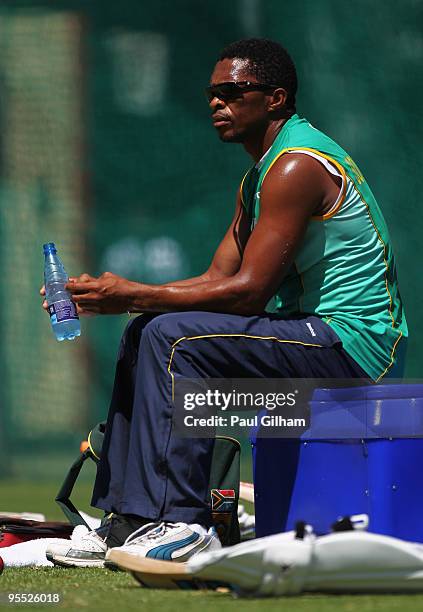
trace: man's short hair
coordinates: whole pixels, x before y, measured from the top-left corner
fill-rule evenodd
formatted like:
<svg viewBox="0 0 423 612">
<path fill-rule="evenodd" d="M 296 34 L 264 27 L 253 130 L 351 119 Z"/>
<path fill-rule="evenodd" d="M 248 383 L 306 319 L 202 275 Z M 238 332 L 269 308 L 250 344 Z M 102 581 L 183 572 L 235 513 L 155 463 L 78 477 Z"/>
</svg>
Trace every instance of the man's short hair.
<svg viewBox="0 0 423 612">
<path fill-rule="evenodd" d="M 295 98 L 297 90 L 297 78 L 296 69 L 293 60 L 285 49 L 277 42 L 266 39 L 251 38 L 249 39 L 243 39 L 232 43 L 223 50 L 219 56 L 219 60 L 236 58 L 249 60 L 251 72 L 260 83 L 278 85 L 286 90 L 288 95 L 285 107 L 295 113 Z"/>
</svg>

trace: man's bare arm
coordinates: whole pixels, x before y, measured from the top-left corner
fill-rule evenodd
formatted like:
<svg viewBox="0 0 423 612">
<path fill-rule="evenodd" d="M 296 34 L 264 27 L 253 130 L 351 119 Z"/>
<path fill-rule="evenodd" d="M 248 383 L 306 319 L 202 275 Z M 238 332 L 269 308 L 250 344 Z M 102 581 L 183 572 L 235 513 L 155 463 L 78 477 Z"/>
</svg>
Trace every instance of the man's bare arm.
<svg viewBox="0 0 423 612">
<path fill-rule="evenodd" d="M 245 209 L 241 201 L 240 195 L 238 192 L 234 216 L 226 233 L 214 255 L 213 259 L 207 271 L 199 276 L 170 282 L 163 285 L 163 287 L 180 287 L 198 284 L 234 275 L 239 269 L 241 264 L 242 256 L 250 231 L 249 223 Z M 94 281 L 99 280 L 85 273 L 79 277 L 70 279 L 71 283 Z M 45 296 L 45 289 L 43 285 L 40 290 L 40 295 Z M 45 299 L 42 306 L 47 310 L 48 305 Z M 88 314 L 80 308 L 79 309 L 80 314 Z"/>
<path fill-rule="evenodd" d="M 119 313 L 127 310 L 160 312 L 184 310 L 208 310 L 249 315 L 262 313 L 268 301 L 274 294 L 291 266 L 312 214 L 321 207 L 327 197 L 329 176 L 317 160 L 301 155 L 290 154 L 282 157 L 274 164 L 262 186 L 260 218 L 245 247 L 239 269 L 234 266 L 230 275 L 188 286 L 156 286 L 137 283 L 106 273 L 94 282 L 68 284 L 74 300 L 84 311 L 105 314 Z"/>
</svg>

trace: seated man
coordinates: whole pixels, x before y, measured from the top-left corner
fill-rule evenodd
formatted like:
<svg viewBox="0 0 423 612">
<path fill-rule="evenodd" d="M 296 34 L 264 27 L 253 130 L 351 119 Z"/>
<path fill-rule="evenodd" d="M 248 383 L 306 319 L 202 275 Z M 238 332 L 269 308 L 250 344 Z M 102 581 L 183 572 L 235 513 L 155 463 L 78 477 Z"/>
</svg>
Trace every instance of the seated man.
<svg viewBox="0 0 423 612">
<path fill-rule="evenodd" d="M 65 545 L 51 548 L 49 558 L 61 565 L 102 565 L 108 548 L 122 546 L 129 535 L 136 531 L 126 546 L 135 554 L 183 561 L 202 550 L 221 546 L 211 527 L 208 486 L 213 440 L 180 438 L 172 434 L 172 394 L 175 377 L 219 377 L 367 378 L 377 381 L 402 369 L 407 329 L 395 273 L 395 265 L 386 225 L 371 190 L 355 163 L 339 145 L 296 114 L 295 101 L 297 82 L 295 67 L 287 52 L 276 42 L 250 38 L 231 44 L 221 54 L 206 90 L 214 127 L 222 141 L 241 143 L 255 163 L 242 179 L 232 222 L 207 271 L 202 276 L 158 286 L 132 282 L 108 272 L 97 278 L 84 274 L 67 285 L 81 314 L 148 313 L 131 320 L 122 338 L 103 451 L 93 494 L 93 505 L 113 514 L 103 527 Z M 275 312 L 265 312 L 272 297 Z"/>
</svg>

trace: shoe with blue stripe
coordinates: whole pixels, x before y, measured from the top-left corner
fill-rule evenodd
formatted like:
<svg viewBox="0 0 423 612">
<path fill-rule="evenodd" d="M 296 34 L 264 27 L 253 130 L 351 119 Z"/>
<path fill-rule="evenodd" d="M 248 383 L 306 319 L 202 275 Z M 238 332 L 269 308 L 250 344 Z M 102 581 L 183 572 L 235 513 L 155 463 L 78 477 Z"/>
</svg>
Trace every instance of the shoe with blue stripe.
<svg viewBox="0 0 423 612">
<path fill-rule="evenodd" d="M 129 554 L 139 557 L 160 560 L 185 562 L 194 555 L 200 552 L 217 550 L 221 548 L 221 544 L 214 527 L 202 536 L 185 523 L 159 522 L 161 523 L 150 523 L 138 529 L 127 538 L 123 546 L 110 549 L 106 555 L 106 563 L 121 553 Z"/>
</svg>

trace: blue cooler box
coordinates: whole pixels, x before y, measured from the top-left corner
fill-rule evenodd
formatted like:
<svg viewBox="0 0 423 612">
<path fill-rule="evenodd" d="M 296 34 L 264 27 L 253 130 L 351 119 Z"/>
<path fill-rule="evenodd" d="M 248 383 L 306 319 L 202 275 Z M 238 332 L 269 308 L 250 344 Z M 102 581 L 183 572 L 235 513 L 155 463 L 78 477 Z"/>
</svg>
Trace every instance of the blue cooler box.
<svg viewBox="0 0 423 612">
<path fill-rule="evenodd" d="M 417 436 L 423 436 L 423 385 L 382 385 L 344 389 L 316 389 L 310 402 L 311 426 L 300 440 L 252 437 L 255 492 L 256 534 L 260 537 L 293 529 L 296 522 L 302 520 L 312 525 L 317 534 L 327 533 L 337 518 L 347 515 L 366 513 L 370 518 L 369 531 L 423 543 L 423 439 Z"/>
</svg>

